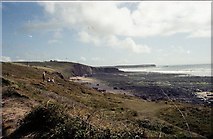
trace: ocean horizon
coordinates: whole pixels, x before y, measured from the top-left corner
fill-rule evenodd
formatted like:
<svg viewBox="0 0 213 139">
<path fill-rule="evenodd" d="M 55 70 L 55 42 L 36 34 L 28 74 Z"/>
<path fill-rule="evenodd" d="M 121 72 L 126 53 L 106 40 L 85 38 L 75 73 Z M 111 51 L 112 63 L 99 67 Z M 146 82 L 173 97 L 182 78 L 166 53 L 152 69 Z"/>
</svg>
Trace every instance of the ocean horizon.
<svg viewBox="0 0 213 139">
<path fill-rule="evenodd" d="M 119 68 L 119 70 L 126 72 L 150 72 L 157 73 L 174 74 L 181 74 L 191 76 L 212 76 L 211 73 L 212 72 L 211 68 L 211 64 L 185 64 L 181 65 L 158 65 L 155 67 L 147 67 L 129 68 Z"/>
</svg>

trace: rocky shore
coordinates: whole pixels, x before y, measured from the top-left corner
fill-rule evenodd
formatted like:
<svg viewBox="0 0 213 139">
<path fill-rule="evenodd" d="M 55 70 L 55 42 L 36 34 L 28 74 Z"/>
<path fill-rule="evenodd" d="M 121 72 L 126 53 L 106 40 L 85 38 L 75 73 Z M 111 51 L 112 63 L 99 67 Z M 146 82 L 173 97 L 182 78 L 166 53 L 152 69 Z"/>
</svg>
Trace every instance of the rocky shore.
<svg viewBox="0 0 213 139">
<path fill-rule="evenodd" d="M 132 73 L 128 72 L 130 73 L 124 72 L 126 73 L 102 73 L 94 74 L 93 77 L 94 78 L 107 82 L 108 85 L 117 90 L 123 90 L 129 92 L 130 92 L 134 95 L 146 100 L 154 101 L 161 100 L 168 100 L 185 102 L 189 103 L 204 104 L 210 105 L 213 100 L 212 94 L 213 90 L 211 84 L 211 77 L 190 76 L 178 74 L 170 74 L 152 73 L 146 72 Z M 208 95 L 200 95 L 206 93 L 204 92 L 208 92 Z"/>
</svg>

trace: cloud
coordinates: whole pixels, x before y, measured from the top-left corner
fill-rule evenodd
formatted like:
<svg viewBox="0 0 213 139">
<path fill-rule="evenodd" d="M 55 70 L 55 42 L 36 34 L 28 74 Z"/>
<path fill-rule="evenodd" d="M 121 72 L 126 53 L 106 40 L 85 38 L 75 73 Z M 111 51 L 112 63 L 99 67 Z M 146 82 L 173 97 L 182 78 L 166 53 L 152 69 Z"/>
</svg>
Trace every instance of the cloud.
<svg viewBox="0 0 213 139">
<path fill-rule="evenodd" d="M 209 2 L 143 2 L 138 5 L 138 10 L 134 11 L 132 15 L 134 21 L 140 31 L 135 31 L 134 33 L 141 36 L 149 36 L 164 35 L 168 36 L 179 33 L 186 33 L 190 36 L 193 36 L 193 34 L 197 34 L 197 36 L 202 37 L 210 37 L 209 31 L 211 26 L 211 3 Z M 202 32 L 202 34 L 198 36 L 199 32 Z"/>
<path fill-rule="evenodd" d="M 101 43 L 99 37 L 97 36 L 93 36 L 84 31 L 82 31 L 78 33 L 80 41 L 81 41 L 85 43 L 92 43 L 96 45 L 97 46 Z"/>
<path fill-rule="evenodd" d="M 192 52 L 189 50 L 187 50 L 186 53 L 189 54 Z"/>
<path fill-rule="evenodd" d="M 204 30 L 199 30 L 199 29 L 196 31 L 191 33 L 187 38 L 194 38 L 207 37 L 211 36 L 211 29 L 208 28 Z"/>
<path fill-rule="evenodd" d="M 86 58 L 82 56 L 81 55 L 80 60 L 85 62 L 86 60 Z"/>
<path fill-rule="evenodd" d="M 150 53 L 151 49 L 146 45 L 144 45 L 136 44 L 134 40 L 132 38 L 128 37 L 122 40 L 117 38 L 116 36 L 110 36 L 107 41 L 106 44 L 107 42 L 108 46 L 117 47 L 124 48 L 133 52 L 138 53 Z"/>
<path fill-rule="evenodd" d="M 32 29 L 44 29 L 55 30 L 63 28 L 74 30 L 76 31 L 81 42 L 93 44 L 96 46 L 107 46 L 130 50 L 135 53 L 148 53 L 151 51 L 150 47 L 144 44 L 139 44 L 134 40 L 137 38 L 142 38 L 158 36 L 171 36 L 180 33 L 185 33 L 189 37 L 195 38 L 196 37 L 210 37 L 211 23 L 211 2 L 172 2 L 166 1 L 162 2 L 152 1 L 142 2 L 134 3 L 134 7 L 128 6 L 132 3 L 106 2 L 66 2 L 61 3 L 47 2 L 38 3 L 43 7 L 45 12 L 52 18 L 49 22 L 32 24 L 27 28 Z"/>
<path fill-rule="evenodd" d="M 5 62 L 11 62 L 11 58 L 6 56 L 1 56 L 0 59 L 0 61 Z"/>
<path fill-rule="evenodd" d="M 150 53 L 151 51 L 151 50 L 147 45 L 143 45 L 137 44 L 135 42 L 132 38 L 128 37 L 127 37 L 124 39 L 120 39 L 114 35 L 101 37 L 99 36 L 93 36 L 90 34 L 86 32 L 80 32 L 79 35 L 80 40 L 85 43 L 92 43 L 97 46 L 102 45 L 103 47 L 103 45 L 114 48 L 120 48 L 125 49 L 129 51 L 131 51 L 135 53 Z"/>
<path fill-rule="evenodd" d="M 104 34 L 111 34 L 125 36 L 143 37 L 161 35 L 171 35 L 182 32 L 187 33 L 193 36 L 193 34 L 199 34 L 199 32 L 203 32 L 200 36 L 210 36 L 209 32 L 211 24 L 211 2 L 158 2 L 154 2 L 139 2 L 135 10 L 128 9 L 128 7 L 120 6 L 119 7 L 120 3 L 114 2 L 101 2 L 67 3 L 40 3 L 49 14 L 54 16 L 55 19 L 59 19 L 65 23 L 69 26 L 78 25 L 80 28 L 84 29 L 88 27 L 93 27 L 93 31 L 97 33 Z"/>
</svg>

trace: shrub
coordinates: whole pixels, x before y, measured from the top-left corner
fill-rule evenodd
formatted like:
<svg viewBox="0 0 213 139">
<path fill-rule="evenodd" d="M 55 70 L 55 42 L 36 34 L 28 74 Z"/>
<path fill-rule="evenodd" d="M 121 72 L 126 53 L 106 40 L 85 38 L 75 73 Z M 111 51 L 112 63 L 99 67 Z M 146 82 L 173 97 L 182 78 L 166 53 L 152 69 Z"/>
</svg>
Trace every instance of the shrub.
<svg viewBox="0 0 213 139">
<path fill-rule="evenodd" d="M 131 110 L 130 109 L 127 113 L 129 116 L 134 117 L 138 116 L 138 115 L 137 111 Z"/>
<path fill-rule="evenodd" d="M 11 84 L 11 82 L 7 79 L 0 77 L 0 85 L 3 86 L 7 86 Z"/>
<path fill-rule="evenodd" d="M 78 117 L 71 117 L 66 114 L 64 108 L 58 105 L 54 104 L 48 104 L 50 105 L 45 105 L 39 106 L 35 108 L 23 119 L 19 128 L 8 137 L 11 138 L 20 138 L 30 134 L 34 136 L 34 138 L 44 139 L 49 138 L 65 139 L 69 138 L 78 139 L 88 139 L 95 138 L 102 139 L 121 138 L 125 139 L 139 137 L 143 137 L 143 134 L 138 133 L 134 132 L 124 131 L 113 133 L 108 129 L 99 129 L 91 125 Z"/>
<path fill-rule="evenodd" d="M 163 127 L 162 127 L 161 131 L 167 134 L 171 134 L 175 131 L 173 131 L 173 127 L 171 126 L 165 126 Z"/>
</svg>

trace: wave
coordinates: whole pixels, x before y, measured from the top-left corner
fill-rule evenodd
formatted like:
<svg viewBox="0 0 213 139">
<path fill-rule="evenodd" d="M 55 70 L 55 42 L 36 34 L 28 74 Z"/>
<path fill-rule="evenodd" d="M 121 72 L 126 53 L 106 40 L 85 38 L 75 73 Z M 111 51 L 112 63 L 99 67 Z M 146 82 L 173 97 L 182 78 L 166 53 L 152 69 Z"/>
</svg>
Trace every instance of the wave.
<svg viewBox="0 0 213 139">
<path fill-rule="evenodd" d="M 161 66 L 145 68 L 119 68 L 119 70 L 126 72 L 152 72 L 157 73 L 174 74 L 184 74 L 192 76 L 211 76 L 211 72 L 212 72 L 210 64 L 200 64 L 198 65 L 182 65 L 166 66 Z"/>
</svg>

